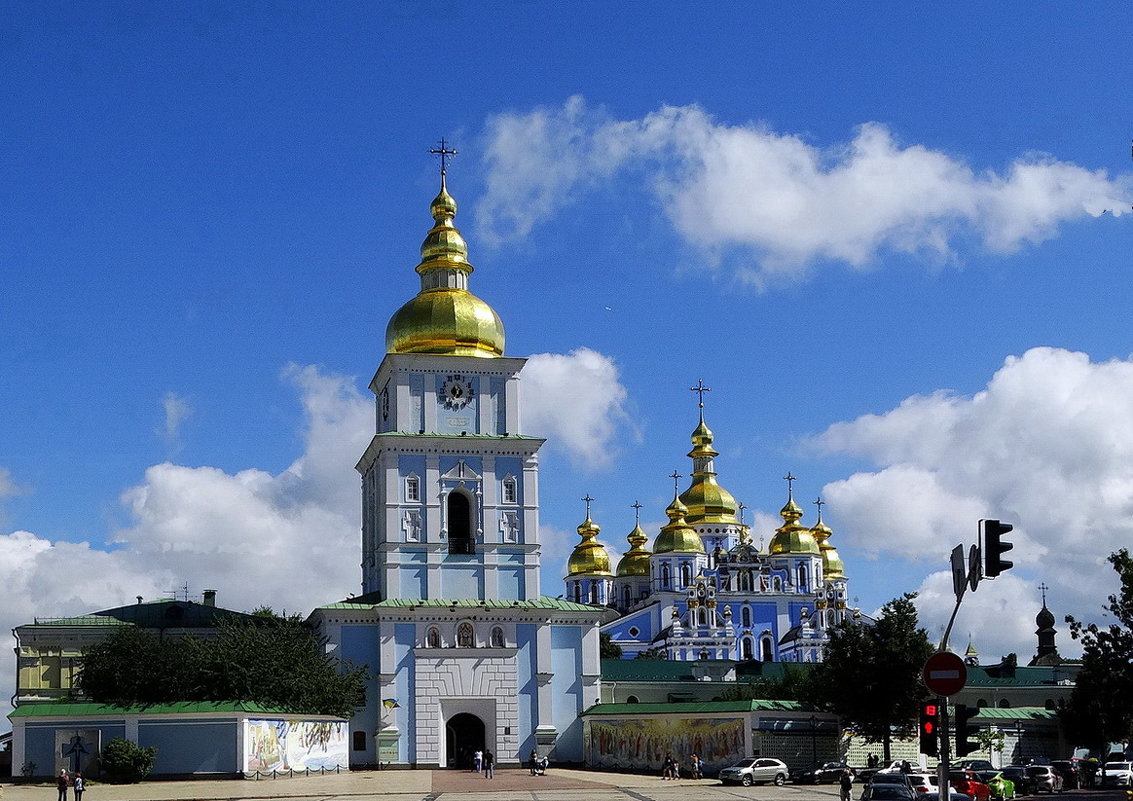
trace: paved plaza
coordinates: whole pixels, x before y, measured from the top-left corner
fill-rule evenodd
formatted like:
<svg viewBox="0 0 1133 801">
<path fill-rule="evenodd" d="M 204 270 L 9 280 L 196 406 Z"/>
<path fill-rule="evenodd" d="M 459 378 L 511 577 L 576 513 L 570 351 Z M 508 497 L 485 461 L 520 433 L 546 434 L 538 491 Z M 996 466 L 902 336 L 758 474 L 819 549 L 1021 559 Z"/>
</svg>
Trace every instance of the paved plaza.
<svg viewBox="0 0 1133 801">
<path fill-rule="evenodd" d="M 806 798 L 827 801 L 838 798 L 835 787 L 792 786 L 776 787 L 772 785 L 749 788 L 722 785 L 715 780 L 663 780 L 658 776 L 561 769 L 553 769 L 545 776 L 531 776 L 527 769 L 501 769 L 491 781 L 481 774 L 448 770 L 426 771 L 368 771 L 309 777 L 254 780 L 155 781 L 134 785 L 89 784 L 82 801 L 250 801 L 262 799 L 287 799 L 291 801 L 326 801 L 339 798 L 351 801 L 443 801 L 460 797 L 461 801 L 684 801 L 689 798 L 710 801 L 800 801 Z M 3 785 L 1 801 L 56 801 L 55 785 L 44 783 L 31 785 Z"/>
</svg>

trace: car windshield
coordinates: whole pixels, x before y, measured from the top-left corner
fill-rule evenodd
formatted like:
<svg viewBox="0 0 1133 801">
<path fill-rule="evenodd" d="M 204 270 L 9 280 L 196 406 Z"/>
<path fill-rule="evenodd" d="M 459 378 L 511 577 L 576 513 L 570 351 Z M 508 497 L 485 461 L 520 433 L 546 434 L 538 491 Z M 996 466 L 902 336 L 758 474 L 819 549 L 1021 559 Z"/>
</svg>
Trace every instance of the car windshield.
<svg viewBox="0 0 1133 801">
<path fill-rule="evenodd" d="M 1105 764 L 1105 771 L 1120 771 L 1129 770 L 1131 763 L 1127 762 L 1110 762 Z"/>
<path fill-rule="evenodd" d="M 907 799 L 911 796 L 907 789 L 894 785 L 878 785 L 870 789 L 869 793 L 869 797 L 873 799 Z"/>
<path fill-rule="evenodd" d="M 732 765 L 731 767 L 736 768 L 747 768 L 751 767 L 755 764 L 755 760 L 751 759 L 746 759 L 738 762 Z"/>
</svg>

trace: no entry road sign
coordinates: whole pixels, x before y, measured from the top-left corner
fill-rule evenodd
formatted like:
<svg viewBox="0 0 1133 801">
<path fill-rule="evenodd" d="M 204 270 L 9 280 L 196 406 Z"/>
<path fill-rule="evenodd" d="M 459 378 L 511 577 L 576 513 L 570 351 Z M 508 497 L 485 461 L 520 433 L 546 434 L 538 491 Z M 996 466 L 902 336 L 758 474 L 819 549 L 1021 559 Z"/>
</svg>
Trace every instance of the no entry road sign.
<svg viewBox="0 0 1133 801">
<path fill-rule="evenodd" d="M 956 694 L 965 686 L 967 675 L 966 667 L 962 659 L 956 654 L 949 652 L 940 652 L 933 655 L 926 661 L 923 672 L 923 681 L 927 688 L 936 695 L 949 696 Z"/>
</svg>

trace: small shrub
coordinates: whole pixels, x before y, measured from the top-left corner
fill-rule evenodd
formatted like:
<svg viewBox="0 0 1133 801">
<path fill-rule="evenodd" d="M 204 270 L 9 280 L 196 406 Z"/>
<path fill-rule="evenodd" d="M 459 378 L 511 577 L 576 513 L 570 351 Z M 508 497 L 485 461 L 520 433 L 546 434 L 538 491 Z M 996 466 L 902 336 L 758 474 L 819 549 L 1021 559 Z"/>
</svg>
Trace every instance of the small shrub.
<svg viewBox="0 0 1133 801">
<path fill-rule="evenodd" d="M 102 771 L 102 778 L 107 782 L 119 784 L 136 783 L 151 773 L 156 757 L 157 751 L 156 747 L 143 748 L 128 739 L 114 738 L 108 742 L 101 752 L 99 760 Z"/>
</svg>

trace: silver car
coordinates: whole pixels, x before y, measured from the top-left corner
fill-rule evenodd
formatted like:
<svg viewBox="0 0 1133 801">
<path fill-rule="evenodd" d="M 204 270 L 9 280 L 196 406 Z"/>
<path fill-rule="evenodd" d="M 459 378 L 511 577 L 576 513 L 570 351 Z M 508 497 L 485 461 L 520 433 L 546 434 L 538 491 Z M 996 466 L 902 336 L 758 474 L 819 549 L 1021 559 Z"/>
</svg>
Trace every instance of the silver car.
<svg viewBox="0 0 1133 801">
<path fill-rule="evenodd" d="M 723 784 L 741 784 L 745 786 L 770 782 L 780 786 L 785 783 L 789 774 L 789 770 L 786 764 L 780 760 L 772 758 L 756 757 L 750 757 L 742 760 L 729 767 L 722 769 L 717 776 Z"/>
</svg>

